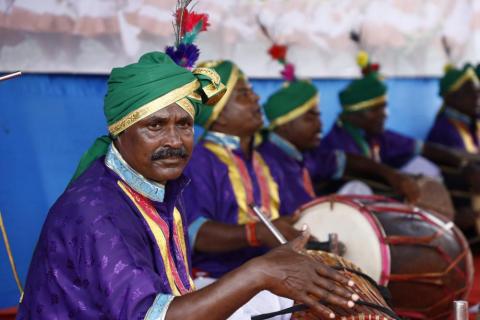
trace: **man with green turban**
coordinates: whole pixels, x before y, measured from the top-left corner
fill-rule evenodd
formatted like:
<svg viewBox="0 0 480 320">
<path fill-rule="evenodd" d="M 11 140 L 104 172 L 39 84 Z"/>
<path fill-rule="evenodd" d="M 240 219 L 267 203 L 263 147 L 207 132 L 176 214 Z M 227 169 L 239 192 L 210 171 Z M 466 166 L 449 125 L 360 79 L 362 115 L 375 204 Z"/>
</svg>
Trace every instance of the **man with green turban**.
<svg viewBox="0 0 480 320">
<path fill-rule="evenodd" d="M 263 121 L 258 97 L 253 91 L 244 73 L 232 61 L 211 61 L 203 64 L 212 68 L 220 74 L 221 79 L 228 91 L 221 100 L 210 109 L 204 108 L 195 122 L 204 128 L 205 132 L 201 140 L 194 148 L 193 157 L 186 170 L 187 174 L 192 177 L 192 181 L 184 193 L 189 200 L 186 204 L 191 242 L 194 249 L 192 265 L 210 278 L 217 278 L 255 257 L 267 252 L 270 247 L 279 246 L 278 242 L 271 233 L 257 218 L 251 207 L 255 205 L 262 209 L 288 239 L 294 238 L 299 233 L 291 225 L 291 220 L 279 218 L 279 199 L 278 188 L 264 159 L 253 147 L 255 133 L 262 127 Z"/>
<path fill-rule="evenodd" d="M 470 179 L 477 170 L 466 161 L 462 154 L 436 143 L 419 141 L 384 128 L 387 115 L 387 87 L 376 70 L 365 70 L 362 78 L 352 81 L 339 95 L 340 100 L 343 110 L 334 126 L 322 142 L 321 147 L 333 150 L 340 149 L 348 153 L 363 156 L 410 174 L 424 175 L 439 179 L 443 178 L 437 165 L 445 165 L 461 169 L 461 179 Z"/>
<path fill-rule="evenodd" d="M 301 206 L 315 197 L 312 181 L 316 184 L 340 178 L 347 174 L 351 175 L 360 169 L 383 176 L 398 191 L 403 195 L 409 196 L 417 192 L 411 178 L 387 166 L 375 162 L 366 158 L 348 154 L 339 150 L 329 150 L 317 149 L 321 143 L 321 134 L 322 126 L 318 107 L 319 99 L 319 93 L 315 86 L 307 81 L 296 80 L 288 83 L 271 95 L 263 106 L 265 114 L 270 123 L 268 129 L 264 131 L 262 142 L 257 148 L 267 163 L 274 178 L 279 186 L 281 213 L 291 215 Z M 345 193 L 360 192 L 371 193 L 371 189 L 357 181 L 352 181 L 342 187 L 339 192 Z"/>
<path fill-rule="evenodd" d="M 428 136 L 427 140 L 471 153 L 478 154 L 480 149 L 480 140 L 478 124 L 480 116 L 480 81 L 473 67 L 467 64 L 462 69 L 452 68 L 447 69 L 440 81 L 440 87 L 439 94 L 444 99 L 444 104 L 440 111 Z"/>
<path fill-rule="evenodd" d="M 84 156 L 74 179 L 50 210 L 32 259 L 17 319 L 206 319 L 225 320 L 261 290 L 268 290 L 309 304 L 317 314 L 328 315 L 331 311 L 309 297 L 313 293 L 336 290 L 329 301 L 347 307 L 351 294 L 346 290 L 338 288 L 337 282 L 347 285 L 349 280 L 299 253 L 309 236 L 307 231 L 288 244 L 252 261 L 227 275 L 220 281 L 196 292 L 191 276 L 190 250 L 182 191 L 189 181 L 182 173 L 190 157 L 193 145 L 193 117 L 202 107 L 202 101 L 216 102 L 224 91 L 217 73 L 209 69 L 198 69 L 191 72 L 178 66 L 165 53 L 153 52 L 142 56 L 138 62 L 125 67 L 113 69 L 108 82 L 108 89 L 104 104 L 110 136 L 98 140 Z M 297 283 L 293 288 L 284 280 L 295 275 Z M 291 271 L 291 262 L 299 267 Z M 246 319 L 239 316 L 231 319 Z"/>
<path fill-rule="evenodd" d="M 443 99 L 443 104 L 427 137 L 427 141 L 448 147 L 463 153 L 469 153 L 464 155 L 464 160 L 475 158 L 478 163 L 480 159 L 480 83 L 479 76 L 473 66 L 466 64 L 463 68 L 447 67 L 444 76 L 440 79 L 439 88 L 439 94 Z M 471 198 L 453 198 L 456 206 L 465 218 L 461 221 L 457 221 L 468 236 L 480 234 L 480 208 L 474 206 L 478 201 L 474 200 L 480 193 L 480 176 L 476 175 L 474 170 L 464 170 L 465 174 L 460 176 L 449 174 L 445 175 L 446 181 L 450 188 L 463 190 L 465 194 L 471 193 Z"/>
</svg>

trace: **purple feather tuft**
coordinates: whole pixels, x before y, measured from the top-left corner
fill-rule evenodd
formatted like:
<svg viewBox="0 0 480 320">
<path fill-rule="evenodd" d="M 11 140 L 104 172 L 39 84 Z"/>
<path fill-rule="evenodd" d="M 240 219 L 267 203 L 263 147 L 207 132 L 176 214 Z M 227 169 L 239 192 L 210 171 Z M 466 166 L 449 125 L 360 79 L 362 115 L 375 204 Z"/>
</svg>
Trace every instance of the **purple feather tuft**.
<svg viewBox="0 0 480 320">
<path fill-rule="evenodd" d="M 177 48 L 170 46 L 166 47 L 166 54 L 170 56 L 175 63 L 185 68 L 192 68 L 195 64 L 199 57 L 200 51 L 196 45 L 192 44 L 186 44 L 180 43 Z"/>
</svg>

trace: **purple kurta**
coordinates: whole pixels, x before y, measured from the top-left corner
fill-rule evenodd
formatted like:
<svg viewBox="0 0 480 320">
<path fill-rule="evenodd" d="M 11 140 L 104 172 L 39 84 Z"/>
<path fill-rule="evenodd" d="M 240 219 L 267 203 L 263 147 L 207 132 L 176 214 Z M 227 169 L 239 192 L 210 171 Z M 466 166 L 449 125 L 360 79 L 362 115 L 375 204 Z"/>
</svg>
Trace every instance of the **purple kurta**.
<svg viewBox="0 0 480 320">
<path fill-rule="evenodd" d="M 138 209 L 117 183 L 121 178 L 104 164 L 104 158 L 100 158 L 80 177 L 68 187 L 50 210 L 44 225 L 33 256 L 25 288 L 25 295 L 19 309 L 18 319 L 150 319 L 162 314 L 172 297 L 172 291 L 168 281 L 162 257 L 154 236 Z M 172 233 L 174 207 L 184 212 L 180 194 L 188 179 L 182 177 L 176 180 L 168 182 L 165 191 L 165 200 L 161 202 L 151 202 Z M 189 287 L 189 271 L 183 262 L 181 253 L 174 249 L 172 256 L 182 282 Z M 172 248 L 176 248 L 172 236 L 167 240 Z M 149 317 L 145 318 L 148 311 Z"/>
<path fill-rule="evenodd" d="M 237 225 L 245 223 L 245 216 L 241 212 L 234 185 L 243 186 L 243 181 L 238 177 L 232 181 L 232 169 L 216 154 L 205 146 L 213 141 L 202 140 L 195 146 L 191 160 L 186 170 L 186 174 L 191 178 L 191 182 L 184 192 L 186 211 L 188 217 L 190 242 L 193 244 L 200 228 L 203 223 L 210 220 L 232 225 Z M 268 248 L 260 247 L 250 247 L 242 249 L 223 253 L 206 253 L 193 251 L 192 260 L 192 267 L 206 273 L 211 277 L 217 278 L 241 265 L 252 258 L 265 253 Z M 259 183 L 251 158 L 247 158 L 239 148 L 232 148 L 228 151 L 238 156 L 246 167 L 252 183 L 254 200 L 256 205 L 263 206 Z M 226 147 L 216 142 L 217 147 L 227 151 Z M 230 137 L 225 135 L 215 134 L 217 136 Z M 278 203 L 272 205 L 278 207 Z M 278 208 L 276 214 L 278 215 Z"/>
<path fill-rule="evenodd" d="M 415 156 L 420 154 L 423 146 L 421 142 L 387 129 L 381 135 L 375 136 L 368 136 L 359 129 L 355 128 L 362 137 L 362 138 L 371 149 L 374 149 L 373 145 L 378 146 L 379 157 L 381 162 L 399 169 Z M 334 125 L 331 130 L 323 140 L 317 152 L 322 152 L 322 150 L 342 150 L 348 153 L 367 156 L 351 134 L 337 121 Z"/>
<path fill-rule="evenodd" d="M 440 144 L 445 146 L 470 152 L 476 152 L 472 148 L 474 149 L 479 147 L 479 143 L 477 135 L 477 129 L 476 124 L 472 125 L 472 122 L 468 116 L 464 115 L 457 111 L 450 108 L 447 108 L 437 116 L 433 126 L 428 134 L 427 141 Z M 467 136 L 462 138 L 462 133 Z M 469 139 L 468 143 L 465 139 Z"/>
<path fill-rule="evenodd" d="M 292 215 L 299 207 L 313 199 L 306 186 L 304 178 L 305 161 L 310 161 L 314 162 L 315 172 L 317 178 L 324 179 L 332 179 L 343 174 L 344 162 L 337 153 L 329 150 L 324 152 L 321 157 L 314 159 L 308 156 L 304 157 L 295 147 L 274 133 L 270 133 L 257 148 L 260 153 L 269 167 L 273 177 L 279 186 L 280 204 L 280 215 Z"/>
</svg>

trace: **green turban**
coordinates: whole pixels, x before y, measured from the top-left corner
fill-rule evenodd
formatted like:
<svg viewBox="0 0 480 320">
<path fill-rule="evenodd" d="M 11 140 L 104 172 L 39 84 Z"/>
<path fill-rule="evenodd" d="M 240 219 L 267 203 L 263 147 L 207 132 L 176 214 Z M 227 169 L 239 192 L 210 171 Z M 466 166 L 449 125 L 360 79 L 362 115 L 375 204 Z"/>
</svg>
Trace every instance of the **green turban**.
<svg viewBox="0 0 480 320">
<path fill-rule="evenodd" d="M 220 76 L 213 70 L 206 68 L 199 68 L 191 71 L 179 66 L 166 54 L 159 52 L 151 52 L 142 56 L 137 63 L 131 64 L 121 68 L 113 68 L 108 81 L 108 90 L 104 100 L 104 111 L 108 125 L 110 136 L 116 136 L 129 127 L 154 113 L 175 103 L 187 112 L 193 118 L 200 112 L 203 106 L 202 102 L 211 103 L 217 102 L 225 92 L 225 87 L 220 81 Z M 83 155 L 72 181 L 82 174 L 90 165 L 95 160 L 105 155 L 112 140 L 109 136 L 103 136 L 95 141 L 94 145 Z"/>
<path fill-rule="evenodd" d="M 233 62 L 226 60 L 220 60 L 218 61 L 208 61 L 200 63 L 199 67 L 211 68 L 212 69 L 219 74 L 222 83 L 226 88 L 226 93 L 214 104 L 213 108 L 202 108 L 195 119 L 195 123 L 206 129 L 209 129 L 213 123 L 217 120 L 221 112 L 230 98 L 236 84 L 239 79 L 245 79 L 245 75 Z"/>
<path fill-rule="evenodd" d="M 452 67 L 448 68 L 443 76 L 440 81 L 440 93 L 439 91 L 440 96 L 444 97 L 448 94 L 456 91 L 461 88 L 463 84 L 470 80 L 478 84 L 479 79 L 474 68 L 470 64 L 466 64 L 462 69 Z"/>
<path fill-rule="evenodd" d="M 366 74 L 363 78 L 352 81 L 348 86 L 339 93 L 339 98 L 344 112 L 347 113 L 364 110 L 386 102 L 386 96 L 387 88 L 376 72 Z"/>
<path fill-rule="evenodd" d="M 302 81 L 298 80 L 285 84 L 287 85 L 271 95 L 263 106 L 265 114 L 270 123 L 270 128 L 282 125 L 302 115 L 318 105 L 319 98 L 318 91 L 314 85 L 307 81 Z"/>
</svg>

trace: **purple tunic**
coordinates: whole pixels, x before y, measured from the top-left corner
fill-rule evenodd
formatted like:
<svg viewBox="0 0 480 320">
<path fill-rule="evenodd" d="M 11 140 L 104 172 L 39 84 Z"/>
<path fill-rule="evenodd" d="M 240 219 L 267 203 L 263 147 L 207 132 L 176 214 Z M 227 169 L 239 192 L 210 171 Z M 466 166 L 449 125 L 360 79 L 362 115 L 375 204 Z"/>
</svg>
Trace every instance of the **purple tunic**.
<svg viewBox="0 0 480 320">
<path fill-rule="evenodd" d="M 235 175 L 235 167 L 229 158 L 223 158 L 208 148 L 209 145 L 217 148 L 223 154 L 230 152 L 238 156 L 245 166 L 252 183 L 254 202 L 259 206 L 265 206 L 262 200 L 258 178 L 251 157 L 247 158 L 238 147 L 238 141 L 232 143 L 235 145 L 229 147 L 222 145 L 225 139 L 233 140 L 231 136 L 222 135 L 216 133 L 214 137 L 218 138 L 218 143 L 203 140 L 195 146 L 192 158 L 186 170 L 186 174 L 191 178 L 191 182 L 184 192 L 185 203 L 189 226 L 190 243 L 194 244 L 198 231 L 202 224 L 208 220 L 234 225 L 244 224 L 249 219 L 242 208 L 249 206 L 245 201 L 239 200 L 239 190 L 244 184 L 240 177 Z M 267 248 L 262 247 L 242 249 L 223 253 L 208 253 L 193 251 L 192 260 L 193 268 L 205 272 L 211 277 L 217 278 L 241 265 L 252 258 L 265 253 Z M 274 199 L 270 209 L 277 212 L 271 212 L 273 217 L 278 216 L 278 190 L 271 190 Z"/>
<path fill-rule="evenodd" d="M 439 113 L 427 137 L 427 141 L 440 144 L 449 147 L 471 152 L 479 152 L 474 150 L 479 147 L 479 141 L 476 132 L 477 131 L 476 124 L 472 126 L 472 122 L 469 117 L 451 108 L 446 108 L 444 111 Z"/>
<path fill-rule="evenodd" d="M 323 140 L 317 152 L 322 152 L 322 150 L 342 150 L 348 153 L 367 156 L 386 164 L 394 167 L 399 168 L 403 166 L 415 156 L 420 154 L 423 145 L 422 142 L 418 141 L 390 130 L 385 130 L 382 135 L 374 136 L 367 136 L 360 128 L 354 128 L 367 147 L 372 151 L 371 154 L 367 154 L 362 148 L 360 144 L 356 141 L 352 134 L 345 129 L 341 122 L 337 121 L 331 130 Z M 375 152 L 379 159 L 375 159 Z"/>
<path fill-rule="evenodd" d="M 120 177 L 105 165 L 104 158 L 100 158 L 62 194 L 50 210 L 44 225 L 32 259 L 25 287 L 25 294 L 19 309 L 18 319 L 156 319 L 164 313 L 173 296 L 160 251 L 154 236 L 146 221 L 133 202 L 119 186 Z M 182 177 L 176 180 L 168 182 L 165 188 L 165 200 L 161 202 L 151 201 L 159 215 L 166 223 L 171 235 L 174 223 L 173 214 L 175 206 L 182 213 L 183 207 L 180 194 L 189 179 Z M 184 264 L 183 256 L 176 246 L 172 235 L 167 241 L 172 249 L 171 256 L 183 284 L 191 290 L 190 284 L 189 267 Z M 188 239 L 184 239 L 185 243 L 188 257 Z"/>
<path fill-rule="evenodd" d="M 299 207 L 313 199 L 304 179 L 304 171 L 306 168 L 306 160 L 312 162 L 311 167 L 314 168 L 311 172 L 315 173 L 317 179 L 332 179 L 335 177 L 343 175 L 344 163 L 342 156 L 332 151 L 328 150 L 322 153 L 317 159 L 309 155 L 304 156 L 292 145 L 274 133 L 270 133 L 257 148 L 260 153 L 269 167 L 273 177 L 279 186 L 280 204 L 280 215 L 292 215 Z"/>
</svg>

